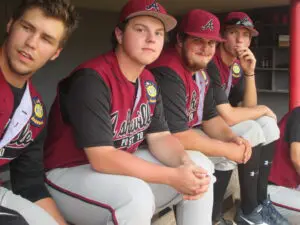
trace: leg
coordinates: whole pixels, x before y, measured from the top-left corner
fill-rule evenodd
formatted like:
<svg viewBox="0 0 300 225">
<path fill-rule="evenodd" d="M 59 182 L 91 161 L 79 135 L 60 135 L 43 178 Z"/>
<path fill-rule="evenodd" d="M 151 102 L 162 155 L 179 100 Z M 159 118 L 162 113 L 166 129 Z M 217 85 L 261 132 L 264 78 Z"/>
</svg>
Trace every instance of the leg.
<svg viewBox="0 0 300 225">
<path fill-rule="evenodd" d="M 297 200 L 300 199 L 300 191 L 280 186 L 272 185 L 268 185 L 268 193 L 270 196 L 271 200 L 275 206 L 276 210 L 284 216 L 291 224 L 295 225 L 299 224 L 300 218 L 300 201 Z"/>
<path fill-rule="evenodd" d="M 142 224 L 149 225 L 155 209 L 154 196 L 148 184 L 138 178 L 116 175 L 102 174 L 92 170 L 89 165 L 76 166 L 78 167 L 56 169 L 47 173 L 47 182 L 49 190 L 67 221 L 77 225 L 100 225 L 98 224 L 109 225 L 115 224 L 123 225 L 127 224 L 134 225 L 138 225 Z"/>
<path fill-rule="evenodd" d="M 226 171 L 221 171 L 217 170 L 215 171 L 216 181 L 214 185 L 214 202 L 213 207 L 212 220 L 215 222 L 219 221 L 221 219 L 222 215 L 222 205 L 224 198 L 225 193 L 232 173 L 232 170 Z"/>
<path fill-rule="evenodd" d="M 267 142 L 263 143 L 260 160 L 260 171 L 258 185 L 258 201 L 262 203 L 264 201 L 267 199 L 267 191 L 268 179 L 272 163 L 273 158 L 275 151 L 275 142 L 279 137 L 279 133 L 280 133 L 279 129 L 275 120 L 270 117 L 264 116 L 256 120 L 262 128 L 266 141 Z"/>
<path fill-rule="evenodd" d="M 0 187 L 0 206 L 4 207 L 0 210 L 1 211 L 5 209 L 6 207 L 5 211 L 9 210 L 14 211 L 21 215 L 24 218 L 18 217 L 20 218 L 16 221 L 21 223 L 19 224 L 21 225 L 26 224 L 24 220 L 25 219 L 26 220 L 28 224 L 33 225 L 43 224 L 44 225 L 58 225 L 55 221 L 45 210 L 41 208 L 37 205 L 19 196 L 14 194 L 10 191 L 2 187 Z"/>
<path fill-rule="evenodd" d="M 213 183 L 215 182 L 215 178 L 212 176 L 212 180 L 209 189 L 205 195 L 198 200 L 194 201 L 183 201 L 178 204 L 177 209 L 177 225 L 197 225 L 201 224 L 210 225 L 212 216 L 213 198 Z M 214 170 L 214 166 L 208 158 L 199 152 L 192 151 L 188 151 L 190 156 L 195 163 L 208 171 L 208 173 L 212 175 Z"/>
<path fill-rule="evenodd" d="M 215 222 L 219 222 L 222 217 L 222 205 L 224 198 L 225 193 L 233 170 L 236 166 L 237 165 L 235 162 L 231 161 L 224 157 L 209 157 L 209 158 L 213 163 L 215 168 L 215 172 L 216 182 L 214 183 L 213 192 L 213 204 L 212 221 Z M 201 135 L 206 136 L 206 134 L 200 129 L 194 129 L 195 131 Z M 227 223 L 230 224 L 229 220 Z"/>
<path fill-rule="evenodd" d="M 260 158 L 261 150 L 260 144 L 264 143 L 265 139 L 263 131 L 260 126 L 257 122 L 252 120 L 248 120 L 235 125 L 231 128 L 236 134 L 241 136 L 249 141 L 252 146 L 252 155 L 246 164 L 239 164 L 238 167 L 240 185 L 241 195 L 241 208 L 244 214 L 250 214 L 259 204 L 257 200 L 257 188 L 253 188 L 253 186 L 257 187 L 259 175 Z"/>
<path fill-rule="evenodd" d="M 214 171 L 214 167 L 210 160 L 200 152 L 192 151 L 187 151 L 193 161 L 199 166 L 200 166 L 208 171 L 212 178 L 210 187 L 207 193 L 199 199 L 194 201 L 183 201 L 182 196 L 177 193 L 174 189 L 166 185 L 150 184 L 152 190 L 156 200 L 157 209 L 161 209 L 165 207 L 177 204 L 176 210 L 177 220 L 177 225 L 194 225 L 205 224 L 210 225 L 211 223 L 212 208 L 213 202 L 213 184 L 215 181 L 215 177 L 212 175 Z M 140 149 L 136 154 L 139 157 L 151 162 L 155 163 L 160 164 L 149 152 L 150 151 Z"/>
<path fill-rule="evenodd" d="M 278 126 L 276 122 L 273 118 L 265 116 L 258 118 L 256 121 L 260 126 L 263 132 L 265 139 L 265 143 L 264 141 L 263 145 L 267 145 L 277 140 L 280 136 L 280 132 Z"/>
</svg>

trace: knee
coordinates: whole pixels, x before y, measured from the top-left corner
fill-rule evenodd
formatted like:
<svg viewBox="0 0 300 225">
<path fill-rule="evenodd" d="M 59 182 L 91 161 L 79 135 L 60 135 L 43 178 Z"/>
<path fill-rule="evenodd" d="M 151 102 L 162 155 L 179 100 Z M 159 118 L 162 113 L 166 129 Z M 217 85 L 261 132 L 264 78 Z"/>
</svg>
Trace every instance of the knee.
<svg viewBox="0 0 300 225">
<path fill-rule="evenodd" d="M 280 137 L 280 131 L 278 126 L 276 122 L 273 118 L 266 116 L 264 116 L 260 118 L 259 117 L 258 121 L 263 131 L 266 141 L 264 144 L 268 144 L 276 140 Z"/>
<path fill-rule="evenodd" d="M 256 146 L 265 142 L 265 136 L 260 124 L 253 120 L 243 121 L 244 127 L 244 132 L 241 136 L 250 142 L 250 143 L 252 147 Z"/>
<path fill-rule="evenodd" d="M 196 151 L 188 151 L 188 153 L 193 162 L 198 166 L 208 171 L 209 174 L 213 174 L 214 172 L 214 165 L 210 159 L 200 152 Z"/>
<path fill-rule="evenodd" d="M 142 180 L 137 178 L 133 178 L 134 186 L 135 187 L 130 190 L 128 190 L 129 199 L 128 197 L 126 203 L 124 202 L 119 210 L 129 212 L 136 212 L 133 214 L 131 213 L 126 215 L 135 218 L 130 218 L 129 221 L 150 221 L 155 211 L 155 198 L 149 184 Z M 134 223 L 132 222 L 132 224 L 136 224 Z"/>
</svg>

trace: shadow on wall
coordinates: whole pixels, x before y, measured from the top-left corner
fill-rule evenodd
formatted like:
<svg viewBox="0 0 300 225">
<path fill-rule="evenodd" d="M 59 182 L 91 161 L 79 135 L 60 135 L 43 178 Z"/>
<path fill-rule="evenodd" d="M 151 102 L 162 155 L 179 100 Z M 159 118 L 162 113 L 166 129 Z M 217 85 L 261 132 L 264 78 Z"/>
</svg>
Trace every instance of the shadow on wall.
<svg viewBox="0 0 300 225">
<path fill-rule="evenodd" d="M 114 13 L 97 11 L 85 9 L 78 9 L 81 18 L 78 29 L 74 33 L 59 57 L 54 61 L 49 63 L 34 75 L 33 81 L 44 100 L 48 113 L 55 96 L 57 84 L 61 79 L 69 75 L 69 74 L 76 66 L 85 61 L 107 51 L 111 48 L 110 40 L 112 31 L 117 22 L 118 14 Z"/>
</svg>

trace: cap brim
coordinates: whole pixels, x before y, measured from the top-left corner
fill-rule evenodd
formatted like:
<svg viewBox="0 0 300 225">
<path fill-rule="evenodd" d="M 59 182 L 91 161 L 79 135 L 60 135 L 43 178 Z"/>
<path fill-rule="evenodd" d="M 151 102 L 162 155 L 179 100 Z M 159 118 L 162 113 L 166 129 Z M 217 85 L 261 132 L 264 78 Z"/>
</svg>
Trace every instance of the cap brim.
<svg viewBox="0 0 300 225">
<path fill-rule="evenodd" d="M 207 34 L 192 32 L 185 32 L 186 34 L 197 37 L 206 39 L 210 40 L 214 40 L 218 42 L 224 42 L 227 41 L 220 36 L 211 35 Z"/>
<path fill-rule="evenodd" d="M 233 27 L 241 27 L 247 29 L 251 32 L 251 35 L 255 37 L 259 35 L 259 32 L 254 28 L 249 27 L 241 25 L 226 25 L 225 24 L 226 28 Z"/>
<path fill-rule="evenodd" d="M 133 13 L 129 15 L 126 19 L 129 19 L 138 16 L 150 16 L 159 19 L 164 25 L 166 32 L 168 32 L 176 27 L 177 23 L 177 20 L 173 17 L 167 14 L 159 13 L 161 12 L 151 11 L 139 11 L 134 13 Z"/>
</svg>

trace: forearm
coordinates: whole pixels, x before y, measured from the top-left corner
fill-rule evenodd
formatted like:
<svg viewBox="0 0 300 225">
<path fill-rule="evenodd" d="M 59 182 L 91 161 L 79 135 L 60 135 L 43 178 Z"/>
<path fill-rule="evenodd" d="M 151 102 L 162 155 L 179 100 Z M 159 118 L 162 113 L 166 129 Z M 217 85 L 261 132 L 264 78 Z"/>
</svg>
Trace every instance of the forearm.
<svg viewBox="0 0 300 225">
<path fill-rule="evenodd" d="M 245 84 L 244 95 L 242 105 L 244 107 L 253 107 L 257 105 L 257 91 L 255 81 L 255 75 L 250 77 L 245 77 Z"/>
<path fill-rule="evenodd" d="M 87 154 L 90 162 L 93 169 L 100 173 L 121 175 L 135 177 L 151 183 L 160 183 L 167 184 L 169 178 L 174 171 L 174 168 L 172 168 L 148 162 L 136 156 L 121 150 L 116 149 L 112 147 L 105 149 L 96 149 L 99 147 L 92 147 L 87 150 L 93 152 L 93 156 L 89 156 L 89 154 Z"/>
<path fill-rule="evenodd" d="M 58 210 L 55 203 L 53 199 L 49 198 L 45 198 L 35 202 L 35 203 L 42 208 L 52 216 L 56 221 L 59 225 L 67 225 L 67 224 L 62 216 Z"/>
<path fill-rule="evenodd" d="M 225 121 L 219 116 L 218 116 L 206 121 L 205 120 L 202 124 L 204 132 L 210 137 L 212 138 L 226 142 L 229 142 L 233 140 L 236 136 L 232 131 Z"/>
<path fill-rule="evenodd" d="M 177 167 L 187 162 L 191 161 L 187 153 L 184 149 L 183 145 L 180 142 L 175 136 L 170 134 L 169 132 L 165 132 L 164 134 L 157 135 L 157 137 L 152 141 L 148 140 L 148 147 L 150 152 L 162 163 L 171 167 Z"/>
<path fill-rule="evenodd" d="M 243 121 L 250 120 L 255 120 L 260 117 L 266 114 L 267 113 L 267 109 L 266 107 L 256 106 L 254 107 L 230 107 L 230 109 L 222 112 L 218 110 L 220 114 L 225 121 L 229 126 L 232 126 L 239 123 Z"/>
<path fill-rule="evenodd" d="M 202 135 L 191 129 L 186 131 L 173 134 L 180 140 L 180 141 L 183 145 L 185 150 L 192 150 L 199 151 L 208 156 L 227 156 L 229 149 L 227 148 L 228 143 L 210 138 Z"/>
</svg>

